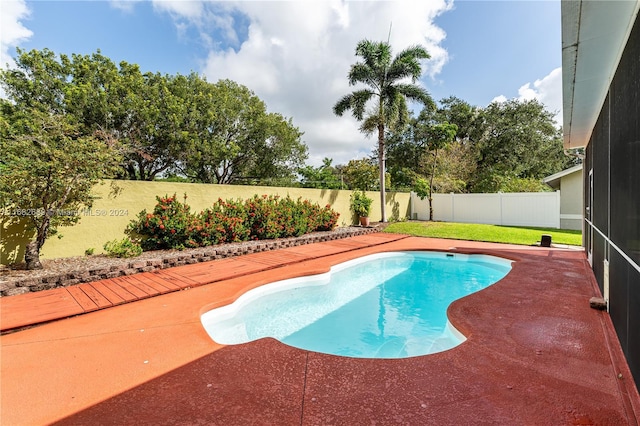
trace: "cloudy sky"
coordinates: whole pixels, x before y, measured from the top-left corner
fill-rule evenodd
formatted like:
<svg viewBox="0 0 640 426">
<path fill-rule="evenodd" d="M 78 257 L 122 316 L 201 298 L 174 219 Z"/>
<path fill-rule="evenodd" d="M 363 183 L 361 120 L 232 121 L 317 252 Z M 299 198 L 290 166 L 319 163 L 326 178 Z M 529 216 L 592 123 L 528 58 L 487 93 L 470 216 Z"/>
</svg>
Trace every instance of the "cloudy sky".
<svg viewBox="0 0 640 426">
<path fill-rule="evenodd" d="M 389 40 L 395 52 L 415 44 L 424 45 L 432 57 L 423 63 L 424 76 L 420 81 L 436 101 L 452 95 L 483 108 L 493 101 L 517 98 L 525 99 L 538 98 L 552 112 L 561 112 L 561 72 L 560 1 L 482 1 L 478 0 L 356 1 L 327 0 L 285 1 L 228 1 L 176 0 L 48 1 L 0 0 L 0 65 L 10 67 L 16 46 L 27 50 L 48 48 L 58 54 L 90 54 L 98 50 L 115 62 L 125 61 L 139 64 L 142 70 L 170 74 L 198 72 L 212 82 L 225 77 L 247 86 L 266 102 L 269 111 L 282 113 L 304 132 L 303 140 L 309 147 L 309 164 L 320 165 L 324 157 L 332 158 L 335 165 L 370 155 L 376 137 L 368 138 L 358 132 L 358 124 L 351 116 L 335 117 L 331 108 L 340 97 L 353 90 L 346 78 L 350 65 L 358 60 L 353 53 L 357 42 L 365 38 L 377 41 Z"/>
</svg>

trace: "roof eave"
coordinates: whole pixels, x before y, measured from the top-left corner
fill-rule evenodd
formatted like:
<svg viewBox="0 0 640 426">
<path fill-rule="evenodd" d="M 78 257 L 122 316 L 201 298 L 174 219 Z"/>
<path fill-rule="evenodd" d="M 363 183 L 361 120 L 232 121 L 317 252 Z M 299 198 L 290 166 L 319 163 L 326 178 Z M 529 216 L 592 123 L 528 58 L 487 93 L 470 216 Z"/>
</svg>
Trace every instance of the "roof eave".
<svg viewBox="0 0 640 426">
<path fill-rule="evenodd" d="M 562 26 L 563 107 L 563 131 L 564 147 L 568 149 L 586 146 L 590 138 L 628 38 L 640 8 L 640 0 L 599 1 L 595 0 L 561 0 Z"/>
</svg>

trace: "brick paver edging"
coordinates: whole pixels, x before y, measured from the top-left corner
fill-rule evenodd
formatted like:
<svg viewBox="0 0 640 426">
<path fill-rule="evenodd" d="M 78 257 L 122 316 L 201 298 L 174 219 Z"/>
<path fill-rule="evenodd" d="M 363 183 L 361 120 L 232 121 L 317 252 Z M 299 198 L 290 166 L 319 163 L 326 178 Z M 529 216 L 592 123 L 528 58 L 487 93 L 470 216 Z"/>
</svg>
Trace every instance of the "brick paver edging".
<svg viewBox="0 0 640 426">
<path fill-rule="evenodd" d="M 298 237 L 285 238 L 273 240 L 265 240 L 219 245 L 163 254 L 158 256 L 144 259 L 133 259 L 118 265 L 104 266 L 78 271 L 70 271 L 65 273 L 37 278 L 27 278 L 0 282 L 0 296 L 10 296 L 68 286 L 124 276 L 201 262 L 247 254 L 352 237 L 380 231 L 377 227 L 347 227 L 333 231 L 308 234 Z"/>
</svg>

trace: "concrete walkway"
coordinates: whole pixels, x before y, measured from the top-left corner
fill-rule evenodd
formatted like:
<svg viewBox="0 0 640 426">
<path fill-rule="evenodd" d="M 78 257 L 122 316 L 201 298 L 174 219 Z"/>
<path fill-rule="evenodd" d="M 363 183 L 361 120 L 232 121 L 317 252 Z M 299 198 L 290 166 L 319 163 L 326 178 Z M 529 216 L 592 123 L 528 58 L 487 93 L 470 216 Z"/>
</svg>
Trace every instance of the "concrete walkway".
<svg viewBox="0 0 640 426">
<path fill-rule="evenodd" d="M 126 424 L 301 425 L 362 425 L 377 424 L 440 425 L 482 424 L 571 425 L 637 425 L 640 401 L 607 313 L 589 308 L 589 298 L 599 293 L 582 251 L 527 247 L 375 234 L 250 255 L 250 263 L 235 257 L 237 269 L 221 260 L 166 270 L 177 280 L 197 281 L 186 290 L 169 292 L 129 303 L 103 295 L 113 306 L 1 336 L 0 425 L 76 424 Z M 451 323 L 467 336 L 467 341 L 452 350 L 426 356 L 395 360 L 346 358 L 295 349 L 270 338 L 235 346 L 222 346 L 209 339 L 200 322 L 201 313 L 229 303 L 250 289 L 277 280 L 325 272 L 330 266 L 371 253 L 400 250 L 447 250 L 466 253 L 486 253 L 515 260 L 512 271 L 500 282 L 451 304 L 448 312 Z M 20 317 L 18 302 L 9 302 L 14 296 L 1 299 L 2 320 Z M 31 300 L 31 316 L 48 308 Z"/>
</svg>

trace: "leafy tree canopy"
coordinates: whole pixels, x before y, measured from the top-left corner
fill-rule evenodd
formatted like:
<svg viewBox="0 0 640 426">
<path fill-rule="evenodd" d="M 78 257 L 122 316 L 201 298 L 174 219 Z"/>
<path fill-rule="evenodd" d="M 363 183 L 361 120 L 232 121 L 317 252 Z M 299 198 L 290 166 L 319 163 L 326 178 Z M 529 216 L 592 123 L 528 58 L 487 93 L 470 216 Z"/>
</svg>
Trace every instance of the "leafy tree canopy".
<svg viewBox="0 0 640 426">
<path fill-rule="evenodd" d="M 344 167 L 344 171 L 345 181 L 349 188 L 362 191 L 366 191 L 378 189 L 378 169 L 374 160 L 367 158 L 356 160 L 350 160 L 348 164 Z M 390 182 L 390 176 L 386 175 L 385 181 Z"/>
<path fill-rule="evenodd" d="M 26 111 L 17 109 L 2 100 L 2 109 L 0 149 L 3 155 L 0 160 L 0 205 L 10 221 L 26 221 L 27 228 L 36 234 L 34 240 L 28 244 L 25 256 L 28 270 L 40 268 L 39 253 L 46 239 L 57 232 L 58 227 L 72 225 L 79 221 L 81 209 L 91 207 L 93 199 L 91 188 L 104 178 L 112 177 L 119 168 L 121 158 L 118 150 L 98 138 L 82 135 L 72 117 L 33 109 Z"/>
<path fill-rule="evenodd" d="M 276 178 L 286 178 L 293 179 L 295 172 L 304 162 L 307 157 L 307 147 L 301 140 L 302 132 L 288 119 L 277 113 L 268 113 L 264 102 L 246 87 L 229 80 L 221 80 L 213 85 L 192 75 L 184 81 L 191 95 L 187 97 L 186 128 L 188 142 L 179 158 L 176 169 L 193 180 L 208 183 L 233 184 L 245 179 Z"/>
<path fill-rule="evenodd" d="M 137 65 L 124 62 L 117 65 L 98 51 L 91 55 L 56 55 L 48 49 L 27 51 L 18 50 L 15 69 L 0 71 L 0 80 L 10 100 L 19 108 L 72 116 L 82 134 L 88 136 L 100 134 L 103 138 L 120 142 L 124 156 L 119 177 L 142 180 L 152 180 L 160 176 L 178 172 L 197 182 L 233 183 L 246 179 L 293 179 L 297 168 L 307 159 L 307 147 L 301 140 L 302 132 L 287 118 L 279 114 L 267 112 L 265 104 L 247 88 L 226 79 L 213 85 L 194 73 L 187 76 L 142 73 Z"/>
<path fill-rule="evenodd" d="M 474 192 L 495 192 L 504 190 L 494 176 L 501 176 L 503 181 L 518 179 L 540 179 L 564 169 L 571 161 L 563 152 L 561 130 L 555 126 L 552 113 L 546 110 L 542 104 L 536 100 L 523 101 L 512 100 L 501 103 L 494 102 L 482 110 L 475 125 L 473 140 L 477 157 L 477 168 L 476 179 L 470 183 L 470 189 Z"/>
<path fill-rule="evenodd" d="M 561 130 L 556 127 L 553 116 L 542 104 L 535 100 L 525 101 L 513 100 L 502 103 L 493 103 L 485 108 L 474 107 L 464 101 L 454 97 L 441 100 L 441 106 L 435 111 L 425 110 L 408 125 L 389 134 L 388 155 L 390 169 L 395 180 L 405 185 L 414 185 L 417 178 L 427 178 L 429 189 L 438 192 L 520 192 L 549 190 L 541 181 L 544 177 L 576 164 L 576 159 L 564 155 L 561 137 Z M 428 155 L 438 138 L 431 134 L 438 124 L 447 124 L 457 126 L 455 138 L 442 149 L 436 159 Z M 429 168 L 435 173 L 429 177 Z"/>
<path fill-rule="evenodd" d="M 301 186 L 307 188 L 338 189 L 343 189 L 344 184 L 343 183 L 338 168 L 332 166 L 332 159 L 324 157 L 322 166 L 317 167 L 309 166 L 309 165 L 299 168 L 298 172 L 301 178 Z"/>
</svg>

